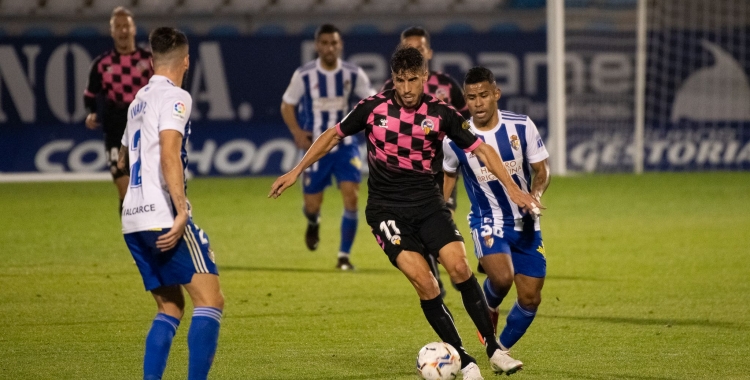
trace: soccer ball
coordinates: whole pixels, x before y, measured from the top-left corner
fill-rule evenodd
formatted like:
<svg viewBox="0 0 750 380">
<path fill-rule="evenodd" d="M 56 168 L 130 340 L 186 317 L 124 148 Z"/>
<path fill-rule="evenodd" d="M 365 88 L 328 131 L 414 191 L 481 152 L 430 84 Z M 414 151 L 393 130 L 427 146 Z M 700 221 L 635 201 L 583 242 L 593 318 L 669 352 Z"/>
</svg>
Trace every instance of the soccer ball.
<svg viewBox="0 0 750 380">
<path fill-rule="evenodd" d="M 461 359 L 456 349 L 449 344 L 444 342 L 433 342 L 422 347 L 418 354 L 416 363 L 417 371 L 421 378 L 427 380 L 451 380 L 456 378 L 460 372 L 461 366 Z"/>
</svg>

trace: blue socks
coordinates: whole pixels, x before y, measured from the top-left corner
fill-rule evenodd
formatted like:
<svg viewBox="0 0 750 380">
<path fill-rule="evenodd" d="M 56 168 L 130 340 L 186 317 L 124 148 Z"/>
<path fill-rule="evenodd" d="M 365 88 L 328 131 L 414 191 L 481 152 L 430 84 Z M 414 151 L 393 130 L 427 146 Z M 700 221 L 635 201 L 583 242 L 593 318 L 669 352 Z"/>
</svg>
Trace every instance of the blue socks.
<svg viewBox="0 0 750 380">
<path fill-rule="evenodd" d="M 492 288 L 491 283 L 488 276 L 483 283 L 483 289 L 485 297 L 487 301 L 488 306 L 492 309 L 496 309 L 501 303 L 504 297 L 497 295 Z"/>
<path fill-rule="evenodd" d="M 189 363 L 188 380 L 206 379 L 214 358 L 217 346 L 221 319 L 222 315 L 222 310 L 210 307 L 195 307 L 188 335 Z"/>
<path fill-rule="evenodd" d="M 357 229 L 358 223 L 358 213 L 356 210 L 354 211 L 345 210 L 342 217 L 341 226 L 341 240 L 339 252 L 349 255 L 350 251 L 353 244 Z"/>
<path fill-rule="evenodd" d="M 144 380 L 157 380 L 161 379 L 166 366 L 173 338 L 180 323 L 180 320 L 167 314 L 159 313 L 154 319 L 150 330 L 146 338 L 146 346 L 144 358 Z"/>
<path fill-rule="evenodd" d="M 523 336 L 527 329 L 534 320 L 536 313 L 535 311 L 529 311 L 524 309 L 516 302 L 509 313 L 506 320 L 506 325 L 501 334 L 499 340 L 501 345 L 504 350 L 508 350 Z"/>
</svg>

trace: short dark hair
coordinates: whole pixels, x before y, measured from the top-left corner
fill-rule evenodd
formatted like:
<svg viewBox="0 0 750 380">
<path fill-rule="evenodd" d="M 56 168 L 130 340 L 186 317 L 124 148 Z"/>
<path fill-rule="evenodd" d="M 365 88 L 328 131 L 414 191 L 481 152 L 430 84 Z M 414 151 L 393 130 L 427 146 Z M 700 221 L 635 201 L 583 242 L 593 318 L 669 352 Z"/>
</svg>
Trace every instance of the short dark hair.
<svg viewBox="0 0 750 380">
<path fill-rule="evenodd" d="M 394 73 L 409 72 L 421 70 L 425 70 L 425 63 L 424 58 L 417 48 L 407 46 L 399 45 L 397 49 L 392 55 L 390 63 L 391 71 Z"/>
<path fill-rule="evenodd" d="M 424 37 L 429 48 L 430 42 L 430 34 L 427 30 L 420 26 L 415 26 L 405 29 L 401 34 L 401 41 L 409 37 L 415 36 L 420 37 Z"/>
<path fill-rule="evenodd" d="M 187 37 L 183 32 L 171 27 L 159 27 L 152 31 L 149 36 L 149 42 L 151 47 L 152 53 L 156 56 L 167 54 L 183 47 L 187 47 L 188 43 Z"/>
<path fill-rule="evenodd" d="M 336 33 L 341 34 L 340 30 L 335 26 L 331 24 L 323 24 L 316 29 L 314 36 L 315 40 L 318 40 L 321 34 L 331 34 Z"/>
<path fill-rule="evenodd" d="M 485 81 L 491 84 L 495 83 L 495 79 L 494 75 L 491 70 L 484 67 L 477 66 L 470 69 L 467 73 L 464 80 L 464 85 L 480 83 Z"/>
</svg>

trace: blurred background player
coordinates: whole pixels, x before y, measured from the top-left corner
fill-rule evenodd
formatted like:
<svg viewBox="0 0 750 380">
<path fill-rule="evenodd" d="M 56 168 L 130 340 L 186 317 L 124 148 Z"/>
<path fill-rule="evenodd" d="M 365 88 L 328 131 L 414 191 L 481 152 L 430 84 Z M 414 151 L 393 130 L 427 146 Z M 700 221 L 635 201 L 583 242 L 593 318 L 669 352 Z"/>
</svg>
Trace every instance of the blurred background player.
<svg viewBox="0 0 750 380">
<path fill-rule="evenodd" d="M 465 118 L 469 117 L 463 90 L 460 84 L 447 74 L 430 70 L 428 78 L 424 86 L 424 92 L 451 105 L 462 114 Z M 429 69 L 429 60 L 432 59 L 433 52 L 430 44 L 431 40 L 429 32 L 425 28 L 414 26 L 404 30 L 401 34 L 401 45 L 413 47 L 420 51 L 424 58 Z M 435 172 L 435 181 L 442 193 L 443 179 L 443 172 L 442 167 L 443 155 L 441 146 L 436 153 L 433 165 Z M 437 264 L 437 252 L 430 254 L 427 258 L 432 271 L 438 282 L 442 294 L 444 297 L 446 292 L 441 279 Z M 446 203 L 451 212 L 455 212 L 457 205 L 456 190 L 454 189 L 450 198 L 446 199 Z M 393 82 L 389 78 L 384 85 L 382 90 L 393 89 Z"/>
<path fill-rule="evenodd" d="M 460 167 L 464 177 L 464 182 L 471 204 L 469 220 L 476 255 L 487 274 L 483 287 L 496 331 L 498 318 L 498 307 L 515 281 L 518 298 L 508 314 L 506 325 L 499 337 L 500 347 L 506 352 L 522 337 L 534 319 L 538 307 L 541 301 L 541 292 L 546 274 L 546 257 L 540 229 L 540 219 L 527 213 L 512 202 L 503 184 L 490 174 L 476 157 L 464 151 L 454 142 L 444 139 L 445 198 L 455 188 L 457 171 Z M 498 110 L 497 102 L 502 94 L 491 71 L 483 67 L 474 67 L 465 76 L 464 88 L 468 106 L 472 116 L 470 120 L 471 131 L 482 139 L 500 155 L 508 172 L 523 190 L 539 202 L 550 182 L 547 150 L 535 125 L 528 116 Z M 507 372 L 512 373 L 523 367 L 521 361 L 513 360 Z M 480 333 L 479 337 L 483 344 L 485 340 Z"/>
<path fill-rule="evenodd" d="M 180 87 L 189 66 L 188 41 L 183 33 L 173 28 L 162 27 L 154 30 L 149 36 L 155 73 L 145 88 L 138 92 L 129 110 L 126 133 L 122 137 L 120 169 L 130 168 L 130 183 L 125 197 L 122 221 L 124 238 L 140 271 L 146 290 L 151 292 L 157 304 L 158 313 L 147 336 L 144 360 L 144 380 L 161 379 L 166 365 L 172 341 L 184 312 L 185 301 L 182 286 L 188 293 L 194 306 L 193 316 L 188 334 L 189 363 L 188 379 L 206 379 L 216 351 L 224 301 L 220 288 L 214 254 L 204 231 L 193 223 L 190 205 L 186 197 L 187 143 L 190 133 L 191 95 Z"/>
<path fill-rule="evenodd" d="M 139 90 L 147 84 L 153 72 L 151 64 L 151 53 L 144 49 L 137 47 L 135 41 L 136 28 L 131 12 L 123 7 L 116 7 L 111 14 L 110 23 L 110 32 L 115 48 L 97 57 L 92 64 L 84 96 L 84 103 L 89 113 L 85 120 L 86 128 L 95 129 L 101 125 L 103 129 L 107 161 L 112 177 L 117 189 L 120 203 L 120 213 L 122 210 L 122 203 L 127 189 L 128 179 L 126 174 L 117 168 L 119 145 L 126 125 L 128 107 Z"/>
<path fill-rule="evenodd" d="M 306 151 L 321 134 L 341 121 L 348 112 L 350 101 L 353 96 L 357 101 L 375 94 L 371 88 L 369 79 L 361 68 L 340 59 L 343 44 L 339 30 L 334 25 L 324 24 L 315 31 L 315 48 L 319 58 L 302 66 L 295 71 L 282 100 L 281 111 L 283 119 L 293 136 L 296 146 Z M 361 163 L 358 145 L 353 137 L 347 137 L 344 142 L 303 173 L 304 213 L 308 223 L 304 239 L 309 250 L 316 250 L 319 242 L 320 209 L 323 201 L 324 189 L 332 183 L 331 176 L 335 176 L 344 201 L 344 212 L 341 223 L 341 240 L 336 268 L 343 270 L 355 269 L 349 258 L 358 223 L 358 197 Z"/>
<path fill-rule="evenodd" d="M 497 153 L 468 130 L 469 124 L 455 109 L 422 92 L 428 75 L 423 55 L 415 48 L 401 46 L 391 57 L 391 68 L 394 88 L 362 101 L 332 130 L 326 131 L 311 147 L 297 166 L 274 182 L 269 196 L 276 198 L 287 188 L 295 183 L 300 173 L 321 158 L 347 136 L 365 131 L 370 169 L 366 218 L 379 245 L 394 266 L 400 270 L 415 288 L 427 321 L 442 340 L 452 345 L 460 353 L 464 380 L 482 380 L 476 360 L 465 351 L 452 317 L 440 294 L 440 290 L 425 258 L 427 252 L 439 252 L 441 261 L 461 294 L 464 307 L 486 342 L 486 351 L 494 372 L 508 372 L 513 361 L 499 346 L 495 338 L 489 310 L 481 289 L 468 264 L 462 237 L 434 182 L 434 174 L 431 167 L 436 149 L 448 135 L 463 149 L 479 157 L 489 170 L 510 188 L 510 195 L 522 209 L 537 208 L 537 202 L 521 191 L 506 171 Z"/>
</svg>

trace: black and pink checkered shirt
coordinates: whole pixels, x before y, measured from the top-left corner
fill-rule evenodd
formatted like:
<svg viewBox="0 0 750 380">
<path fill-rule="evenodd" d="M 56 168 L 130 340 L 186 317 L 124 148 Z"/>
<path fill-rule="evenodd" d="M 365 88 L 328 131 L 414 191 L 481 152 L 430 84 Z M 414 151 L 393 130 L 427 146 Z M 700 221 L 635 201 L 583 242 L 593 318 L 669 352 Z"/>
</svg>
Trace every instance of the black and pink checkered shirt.
<svg viewBox="0 0 750 380">
<path fill-rule="evenodd" d="M 150 61 L 151 53 L 143 48 L 137 48 L 133 53 L 126 55 L 120 54 L 114 49 L 99 56 L 93 61 L 89 76 L 89 80 L 84 95 L 85 104 L 89 112 L 97 112 L 97 96 L 103 95 L 105 105 L 103 118 L 105 131 L 113 123 L 125 123 L 128 106 L 134 99 L 137 92 L 148 83 L 150 78 L 153 74 L 153 69 Z"/>
<path fill-rule="evenodd" d="M 434 181 L 432 163 L 437 150 L 442 147 L 442 141 L 446 135 L 468 152 L 480 145 L 481 141 L 468 130 L 469 124 L 454 108 L 428 94 L 423 95 L 420 103 L 413 109 L 401 107 L 394 98 L 395 90 L 388 90 L 361 101 L 347 117 L 335 126 L 339 136 L 353 135 L 365 129 L 370 173 L 368 182 L 369 192 L 368 203 L 388 206 L 418 206 L 442 198 Z"/>
</svg>

